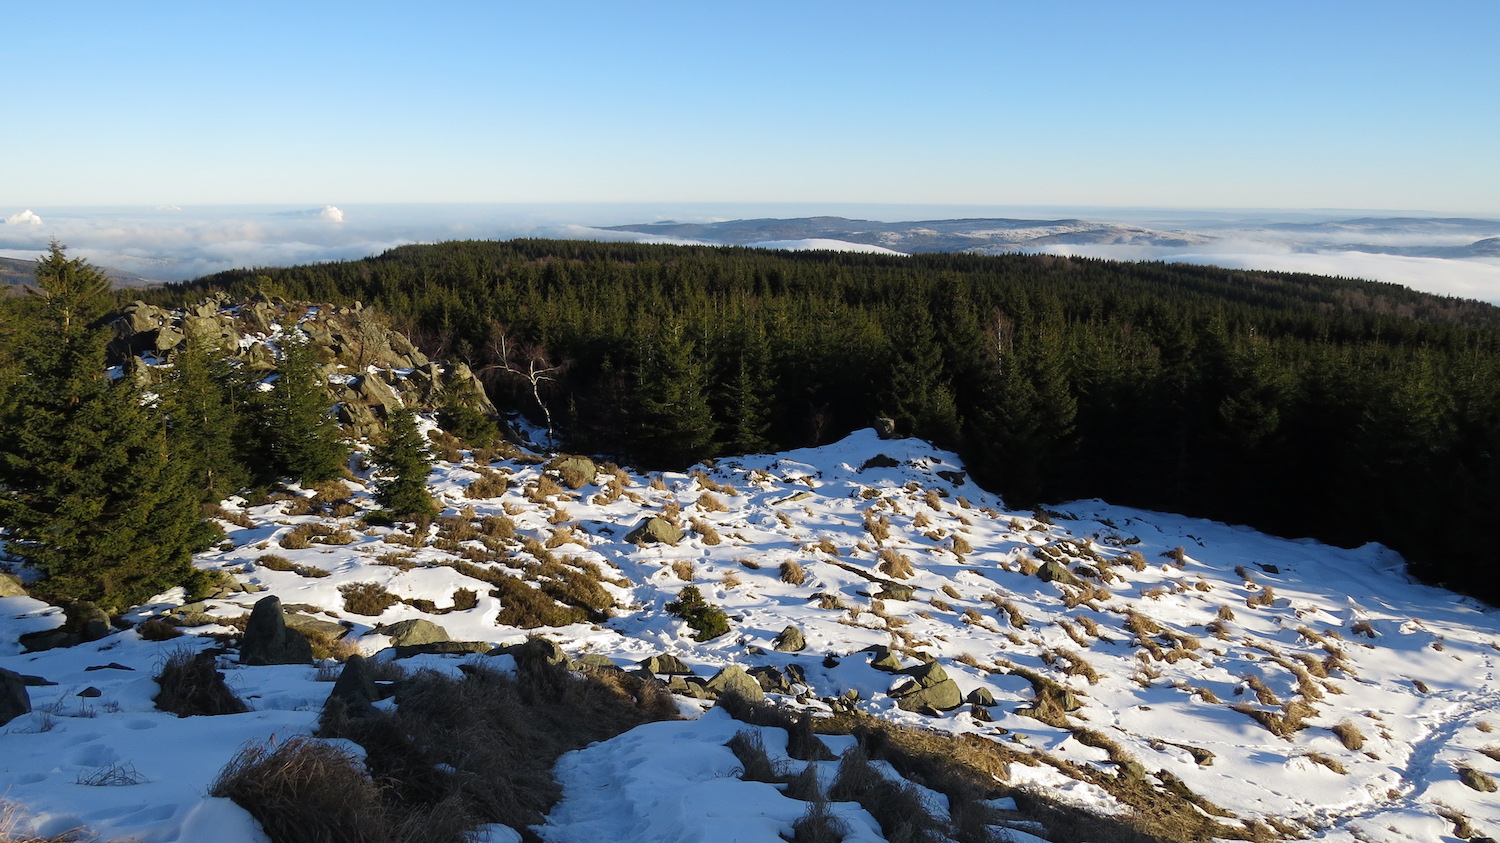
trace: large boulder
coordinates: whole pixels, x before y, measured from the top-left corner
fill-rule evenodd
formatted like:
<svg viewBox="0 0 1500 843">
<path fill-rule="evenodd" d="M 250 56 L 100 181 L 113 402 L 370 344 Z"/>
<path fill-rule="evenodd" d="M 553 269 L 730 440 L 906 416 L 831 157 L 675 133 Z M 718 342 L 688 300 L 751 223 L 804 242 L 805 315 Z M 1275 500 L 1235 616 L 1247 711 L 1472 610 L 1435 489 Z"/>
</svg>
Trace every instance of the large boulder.
<svg viewBox="0 0 1500 843">
<path fill-rule="evenodd" d="M 450 655 L 483 654 L 488 655 L 494 653 L 494 647 L 490 642 L 478 641 L 453 641 L 449 640 L 413 645 L 406 645 L 395 647 L 396 658 L 407 658 L 418 655 Z"/>
<path fill-rule="evenodd" d="M 28 651 L 39 651 L 62 647 L 69 647 L 102 639 L 114 631 L 107 614 L 95 604 L 84 601 L 62 603 L 65 614 L 65 622 L 58 628 L 19 635 L 19 642 Z"/>
<path fill-rule="evenodd" d="M 666 519 L 654 515 L 644 520 L 634 529 L 624 537 L 627 542 L 642 544 L 649 542 L 670 544 L 674 545 L 684 537 L 685 532 Z"/>
<path fill-rule="evenodd" d="M 31 711 L 29 696 L 24 679 L 21 675 L 0 667 L 0 727 L 14 719 Z"/>
<path fill-rule="evenodd" d="M 737 665 L 729 665 L 717 673 L 706 683 L 705 688 L 717 698 L 722 695 L 733 694 L 750 701 L 764 701 L 765 695 L 760 683 Z"/>
<path fill-rule="evenodd" d="M 442 626 L 424 619 L 414 619 L 402 621 L 378 628 L 374 631 L 386 635 L 390 640 L 391 647 L 405 647 L 451 641 L 451 637 Z"/>
<path fill-rule="evenodd" d="M 310 664 L 312 659 L 311 645 L 303 635 L 287 626 L 279 597 L 269 596 L 258 601 L 254 606 L 242 641 L 239 660 L 244 665 Z"/>
<path fill-rule="evenodd" d="M 789 625 L 782 630 L 773 641 L 773 648 L 778 651 L 785 652 L 798 652 L 803 650 L 807 647 L 804 633 L 796 625 Z"/>
<path fill-rule="evenodd" d="M 371 669 L 366 659 L 358 655 L 354 655 L 347 660 L 324 706 L 325 713 L 331 704 L 342 703 L 345 715 L 355 718 L 367 717 L 378 713 L 373 703 L 382 698 L 379 688 L 376 686 Z"/>
<path fill-rule="evenodd" d="M 769 693 L 792 694 L 792 689 L 785 676 L 775 666 L 763 665 L 750 668 L 748 674 L 757 681 L 763 691 Z"/>
</svg>

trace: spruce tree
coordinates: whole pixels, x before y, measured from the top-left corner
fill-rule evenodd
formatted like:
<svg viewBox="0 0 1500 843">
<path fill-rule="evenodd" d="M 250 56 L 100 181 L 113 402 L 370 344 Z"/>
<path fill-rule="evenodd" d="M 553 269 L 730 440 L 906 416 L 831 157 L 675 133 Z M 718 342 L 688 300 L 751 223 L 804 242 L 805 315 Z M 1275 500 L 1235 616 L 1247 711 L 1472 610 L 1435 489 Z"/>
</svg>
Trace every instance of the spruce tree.
<svg viewBox="0 0 1500 843">
<path fill-rule="evenodd" d="M 342 439 L 338 425 L 330 415 L 331 398 L 308 343 L 293 328 L 282 333 L 281 345 L 282 357 L 277 378 L 264 400 L 262 433 L 270 467 L 275 474 L 292 478 L 304 484 L 312 484 L 340 477 L 351 452 Z"/>
<path fill-rule="evenodd" d="M 245 377 L 228 362 L 225 351 L 207 336 L 191 335 L 173 356 L 173 366 L 163 387 L 163 407 L 169 419 L 173 459 L 184 468 L 203 501 L 216 503 L 249 483 L 251 474 L 243 447 L 249 435 L 247 417 L 250 386 Z"/>
<path fill-rule="evenodd" d="M 679 321 L 652 330 L 639 368 L 629 413 L 633 446 L 646 466 L 683 467 L 708 456 L 716 427 L 707 401 L 708 383 L 707 368 L 698 354 L 697 346 L 689 337 Z"/>
<path fill-rule="evenodd" d="M 421 521 L 437 515 L 437 507 L 427 489 L 426 483 L 432 464 L 428 449 L 416 422 L 416 415 L 410 408 L 400 407 L 393 412 L 387 423 L 384 441 L 374 449 L 372 456 L 377 474 L 375 497 L 391 516 Z"/>
<path fill-rule="evenodd" d="M 108 329 L 94 324 L 107 303 L 107 279 L 85 261 L 69 260 L 56 242 L 36 270 L 39 293 L 28 303 L 19 321 L 17 343 L 22 375 L 16 382 L 5 425 L 9 432 L 0 455 L 0 522 L 8 528 L 7 550 L 46 575 L 37 592 L 50 597 L 89 600 L 118 611 L 192 578 L 191 554 L 211 542 L 215 531 L 198 515 L 196 495 L 180 467 L 170 460 L 165 425 L 159 413 L 145 404 L 132 376 L 111 379 L 105 368 Z"/>
</svg>

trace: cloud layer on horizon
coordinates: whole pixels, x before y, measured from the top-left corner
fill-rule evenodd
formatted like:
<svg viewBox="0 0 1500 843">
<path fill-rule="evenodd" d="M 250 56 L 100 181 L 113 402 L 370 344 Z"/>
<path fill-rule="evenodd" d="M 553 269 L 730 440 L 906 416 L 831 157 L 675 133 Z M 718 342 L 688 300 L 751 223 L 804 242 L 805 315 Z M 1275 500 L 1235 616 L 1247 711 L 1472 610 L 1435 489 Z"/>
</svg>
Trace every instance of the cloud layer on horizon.
<svg viewBox="0 0 1500 843">
<path fill-rule="evenodd" d="M 482 208 L 473 206 L 346 208 L 328 205 L 316 208 L 272 209 L 178 209 L 172 206 L 124 211 L 14 210 L 0 227 L 0 256 L 28 259 L 41 254 L 54 239 L 68 246 L 70 255 L 155 280 L 181 281 L 228 269 L 311 263 L 367 257 L 400 245 L 458 239 L 507 239 L 527 236 L 690 245 L 697 241 L 600 229 L 602 214 L 629 219 L 633 209 Z M 1404 230 L 1396 223 L 1376 231 L 1351 232 L 1334 227 L 1321 232 L 1288 232 L 1267 227 L 1263 220 L 1241 227 L 1215 226 L 1213 242 L 1180 247 L 1116 245 L 1050 245 L 1038 252 L 1123 260 L 1166 260 L 1238 268 L 1314 273 L 1397 283 L 1423 291 L 1500 303 L 1500 258 L 1458 259 L 1406 256 L 1339 249 L 1342 243 L 1378 241 L 1392 246 L 1463 245 L 1475 237 L 1457 232 Z M 858 244 L 808 243 L 757 243 L 772 248 L 866 248 Z M 651 220 L 654 208 L 640 208 L 635 220 Z"/>
</svg>

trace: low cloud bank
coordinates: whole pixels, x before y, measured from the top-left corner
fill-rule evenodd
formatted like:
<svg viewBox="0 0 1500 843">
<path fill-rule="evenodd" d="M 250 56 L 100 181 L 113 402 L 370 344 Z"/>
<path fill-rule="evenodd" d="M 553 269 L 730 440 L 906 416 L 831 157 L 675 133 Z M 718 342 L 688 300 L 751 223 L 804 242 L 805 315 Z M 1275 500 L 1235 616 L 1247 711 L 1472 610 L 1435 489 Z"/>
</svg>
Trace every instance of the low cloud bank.
<svg viewBox="0 0 1500 843">
<path fill-rule="evenodd" d="M 592 227 L 655 219 L 707 219 L 720 213 L 649 206 L 327 206 L 313 208 L 220 207 L 211 208 L 164 206 L 128 209 L 0 209 L 0 256 L 29 259 L 40 255 L 54 238 L 67 246 L 72 255 L 154 280 L 179 281 L 229 269 L 365 258 L 401 245 L 459 239 L 503 239 L 530 237 L 711 246 L 698 241 Z M 1390 219 L 1359 227 L 1357 235 L 1335 225 L 1314 231 L 1281 231 L 1262 219 L 1242 227 L 1221 223 L 1201 229 L 1212 241 L 1176 247 L 1108 244 L 1054 244 L 1035 249 L 1044 253 L 1125 260 L 1165 260 L 1236 268 L 1314 273 L 1392 282 L 1429 292 L 1500 303 L 1500 258 L 1457 259 L 1407 256 L 1339 248 L 1340 243 L 1380 241 L 1400 246 L 1465 245 L 1484 233 Z M 822 239 L 755 243 L 759 247 L 785 249 L 836 249 L 901 254 L 881 247 Z M 747 208 L 742 218 L 761 218 L 765 209 Z"/>
</svg>

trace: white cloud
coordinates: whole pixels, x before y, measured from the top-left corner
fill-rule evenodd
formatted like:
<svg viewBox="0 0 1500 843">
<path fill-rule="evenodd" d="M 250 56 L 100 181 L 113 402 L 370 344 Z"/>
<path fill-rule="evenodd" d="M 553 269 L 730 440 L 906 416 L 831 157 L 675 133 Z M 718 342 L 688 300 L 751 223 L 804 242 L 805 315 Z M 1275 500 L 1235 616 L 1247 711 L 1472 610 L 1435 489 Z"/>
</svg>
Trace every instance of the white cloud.
<svg viewBox="0 0 1500 843">
<path fill-rule="evenodd" d="M 329 204 L 318 212 L 318 216 L 322 219 L 336 223 L 340 223 L 344 222 L 344 212 L 339 208 Z"/>
<path fill-rule="evenodd" d="M 31 210 L 26 210 L 11 215 L 5 218 L 6 225 L 26 225 L 39 226 L 43 224 L 42 218 Z"/>
</svg>

